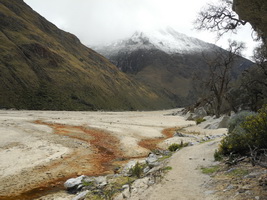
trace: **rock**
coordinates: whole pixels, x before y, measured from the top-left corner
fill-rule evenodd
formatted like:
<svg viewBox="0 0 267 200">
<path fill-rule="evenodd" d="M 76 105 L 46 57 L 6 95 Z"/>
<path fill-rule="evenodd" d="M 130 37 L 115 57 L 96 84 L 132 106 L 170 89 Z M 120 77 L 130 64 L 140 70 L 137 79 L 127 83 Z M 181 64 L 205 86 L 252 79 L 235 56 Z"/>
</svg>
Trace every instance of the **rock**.
<svg viewBox="0 0 267 200">
<path fill-rule="evenodd" d="M 129 173 L 130 169 L 134 167 L 137 163 L 137 161 L 136 160 L 132 160 L 126 164 L 123 168 L 122 172 L 121 173 L 126 176 L 131 175 Z"/>
<path fill-rule="evenodd" d="M 185 135 L 179 132 L 177 132 L 172 136 L 177 137 L 185 137 Z"/>
<path fill-rule="evenodd" d="M 190 121 L 194 121 L 194 117 L 195 118 L 192 113 L 191 113 L 189 117 L 188 116 L 186 120 Z"/>
<path fill-rule="evenodd" d="M 83 181 L 87 176 L 83 175 L 81 176 L 80 176 L 76 178 L 72 178 L 67 180 L 64 184 L 64 186 L 68 191 L 69 192 L 74 194 L 78 192 L 81 188 Z"/>
<path fill-rule="evenodd" d="M 203 107 L 200 107 L 196 109 L 195 108 L 194 112 L 196 116 L 195 115 L 195 119 L 198 118 L 202 118 L 206 116 L 207 116 L 207 112 L 206 111 Z"/>
<path fill-rule="evenodd" d="M 76 197 L 72 198 L 72 200 L 84 200 L 89 191 L 87 190 L 85 191 L 84 191 L 78 194 Z"/>
<path fill-rule="evenodd" d="M 98 177 L 94 177 L 95 183 L 97 187 L 98 188 L 102 188 L 107 185 L 107 178 L 104 176 L 100 176 Z"/>
<path fill-rule="evenodd" d="M 128 184 L 124 185 L 122 187 L 122 192 L 112 199 L 115 200 L 122 200 L 127 199 L 131 196 L 130 189 L 130 188 Z"/>
<path fill-rule="evenodd" d="M 145 177 L 141 179 L 137 179 L 132 185 L 131 188 L 132 188 L 131 190 L 132 194 L 140 194 L 144 192 L 149 186 L 148 184 L 149 182 L 149 177 Z"/>
<path fill-rule="evenodd" d="M 218 128 L 228 128 L 229 121 L 230 117 L 228 116 L 223 116 L 223 117 L 218 126 Z"/>
<path fill-rule="evenodd" d="M 159 165 L 158 159 L 160 158 L 156 155 L 157 154 L 152 153 L 151 152 L 147 158 L 146 159 L 146 163 L 150 166 L 154 166 L 152 167 L 157 166 Z"/>
<path fill-rule="evenodd" d="M 146 174 L 149 172 L 150 168 L 148 165 L 147 168 L 146 166 L 143 170 L 143 173 Z"/>
</svg>

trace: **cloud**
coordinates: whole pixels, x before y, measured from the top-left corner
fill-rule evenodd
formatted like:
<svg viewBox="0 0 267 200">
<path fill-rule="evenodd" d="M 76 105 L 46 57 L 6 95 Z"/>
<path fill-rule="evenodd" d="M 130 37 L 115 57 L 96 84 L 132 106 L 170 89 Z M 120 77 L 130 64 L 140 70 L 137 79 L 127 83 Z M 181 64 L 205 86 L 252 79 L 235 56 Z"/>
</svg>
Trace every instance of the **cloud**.
<svg viewBox="0 0 267 200">
<path fill-rule="evenodd" d="M 78 36 L 85 45 L 94 45 L 100 43 L 106 43 L 129 36 L 136 30 L 142 30 L 146 31 L 152 29 L 159 29 L 169 26 L 175 29 L 179 32 L 184 33 L 190 36 L 197 37 L 208 42 L 214 43 L 217 35 L 206 32 L 199 33 L 193 30 L 193 22 L 197 14 L 206 3 L 212 1 L 210 0 L 157 0 L 74 0 L 47 0 L 43 1 L 39 0 L 25 0 L 30 6 L 42 15 L 62 29 Z M 251 38 L 247 35 L 243 35 L 238 37 L 251 43 Z M 228 38 L 225 38 L 217 44 L 225 45 Z M 249 33 L 248 28 L 244 32 Z M 233 37 L 231 34 L 229 37 Z"/>
</svg>

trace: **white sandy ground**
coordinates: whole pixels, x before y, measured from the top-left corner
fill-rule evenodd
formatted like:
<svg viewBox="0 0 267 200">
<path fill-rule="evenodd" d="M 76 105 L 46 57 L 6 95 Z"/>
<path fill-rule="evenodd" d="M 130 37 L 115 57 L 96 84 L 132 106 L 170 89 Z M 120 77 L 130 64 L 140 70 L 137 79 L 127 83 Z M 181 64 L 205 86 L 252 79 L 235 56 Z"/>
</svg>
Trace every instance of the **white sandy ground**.
<svg viewBox="0 0 267 200">
<path fill-rule="evenodd" d="M 170 115 L 178 110 L 173 110 L 146 112 L 81 112 L 59 111 L 18 111 L 0 110 L 0 180 L 11 175 L 20 175 L 24 170 L 28 170 L 32 168 L 61 158 L 72 152 L 72 146 L 57 142 L 61 136 L 55 136 L 52 129 L 47 126 L 34 124 L 33 121 L 37 120 L 41 120 L 45 122 L 72 125 L 82 125 L 89 128 L 95 128 L 108 131 L 120 139 L 121 143 L 121 148 L 127 156 L 134 156 L 143 155 L 149 151 L 137 146 L 137 142 L 145 138 L 149 138 L 162 137 L 161 131 L 166 128 L 175 127 L 185 127 L 196 124 L 191 121 L 186 121 L 183 117 Z M 188 163 L 181 164 L 179 160 L 179 156 L 187 153 L 186 147 L 182 152 L 176 155 L 173 162 L 177 162 L 184 166 L 183 173 L 190 175 L 192 170 L 196 169 L 196 165 L 191 168 L 186 167 Z M 220 130 L 204 132 L 204 134 L 226 133 L 225 128 Z M 189 131 L 193 132 L 203 130 L 195 126 L 191 126 Z M 193 154 L 202 152 L 198 150 L 187 156 L 196 157 Z M 62 140 L 75 140 L 63 136 Z M 173 187 L 178 187 L 179 182 L 173 185 Z M 188 160 L 189 163 L 194 163 L 194 160 Z M 197 180 L 199 175 L 195 174 Z M 199 148 L 197 146 L 189 148 Z M 177 165 L 173 163 L 173 168 Z M 5 189 L 0 187 L 0 191 Z M 59 197 L 54 199 L 60 199 Z M 172 141 L 167 142 L 171 143 Z"/>
<path fill-rule="evenodd" d="M 128 156 L 140 155 L 148 150 L 137 147 L 137 143 L 142 138 L 162 137 L 161 132 L 164 128 L 178 126 L 186 126 L 192 124 L 193 122 L 183 120 L 183 117 L 173 116 L 164 116 L 164 114 L 168 114 L 172 111 L 140 112 L 81 112 L 53 111 L 12 111 L 0 110 L 0 177 L 16 173 L 25 168 L 33 167 L 42 163 L 58 158 L 72 150 L 59 144 L 56 144 L 48 138 L 44 138 L 43 136 L 52 134 L 53 130 L 47 126 L 34 124 L 32 122 L 36 120 L 41 120 L 47 122 L 74 125 L 82 125 L 107 131 L 117 136 L 121 142 L 121 148 L 127 151 Z M 39 140 L 41 136 L 43 140 Z"/>
</svg>

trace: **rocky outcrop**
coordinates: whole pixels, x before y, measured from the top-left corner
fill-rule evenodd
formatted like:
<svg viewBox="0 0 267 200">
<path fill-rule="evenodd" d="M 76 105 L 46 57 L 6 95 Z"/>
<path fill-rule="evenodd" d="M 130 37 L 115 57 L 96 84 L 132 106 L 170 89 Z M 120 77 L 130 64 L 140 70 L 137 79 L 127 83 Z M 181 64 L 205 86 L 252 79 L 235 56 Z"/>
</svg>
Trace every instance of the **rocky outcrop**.
<svg viewBox="0 0 267 200">
<path fill-rule="evenodd" d="M 233 8 L 238 14 L 240 18 L 244 20 L 249 22 L 262 39 L 267 45 L 267 1 L 265 0 L 234 0 Z"/>
</svg>

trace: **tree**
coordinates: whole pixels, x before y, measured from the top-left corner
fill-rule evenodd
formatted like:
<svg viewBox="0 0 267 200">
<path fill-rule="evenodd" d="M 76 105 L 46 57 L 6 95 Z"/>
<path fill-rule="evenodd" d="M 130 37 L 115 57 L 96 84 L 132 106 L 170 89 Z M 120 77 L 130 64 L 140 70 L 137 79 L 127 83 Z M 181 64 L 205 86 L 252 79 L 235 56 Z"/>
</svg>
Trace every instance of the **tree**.
<svg viewBox="0 0 267 200">
<path fill-rule="evenodd" d="M 239 43 L 235 41 L 229 41 L 229 46 L 226 54 L 222 49 L 218 50 L 214 50 L 214 52 L 211 56 L 203 54 L 204 59 L 208 67 L 208 74 L 207 78 L 203 82 L 204 85 L 209 91 L 208 95 L 216 117 L 220 117 L 221 113 L 221 109 L 223 104 L 229 100 L 227 95 L 229 90 L 229 85 L 231 81 L 233 76 L 232 74 L 232 70 L 235 64 L 236 59 L 240 56 L 244 47 L 244 43 Z"/>
<path fill-rule="evenodd" d="M 239 83 L 239 88 L 233 88 L 228 92 L 227 97 L 229 103 L 233 110 L 235 110 L 239 107 L 246 106 L 253 110 L 257 109 L 267 102 L 267 46 L 264 39 L 262 32 L 254 26 L 255 33 L 258 36 L 251 39 L 258 40 L 262 39 L 262 45 L 255 49 L 253 59 L 257 65 L 252 70 L 248 70 L 244 72 Z M 198 13 L 198 17 L 195 21 L 195 28 L 198 30 L 207 30 L 217 32 L 219 38 L 224 34 L 228 32 L 232 32 L 236 33 L 239 27 L 244 26 L 247 22 L 239 18 L 238 14 L 234 11 L 237 5 L 236 1 L 234 5 L 232 0 L 220 0 L 215 4 L 208 4 L 203 10 Z M 217 102 L 220 102 L 220 100 L 217 96 Z M 214 74 L 212 71 L 210 74 Z M 259 24 L 262 25 L 259 21 Z M 244 12 L 243 13 L 244 18 Z"/>
<path fill-rule="evenodd" d="M 236 32 L 238 27 L 239 27 L 246 24 L 247 22 L 238 18 L 238 16 L 232 9 L 233 2 L 230 0 L 220 0 L 216 5 L 214 4 L 208 4 L 208 6 L 198 13 L 198 16 L 194 23 L 197 30 L 207 30 L 211 31 L 216 32 L 218 33 L 218 37 L 222 36 L 224 33 L 229 32 Z"/>
</svg>

